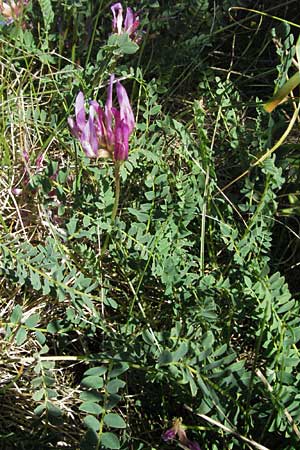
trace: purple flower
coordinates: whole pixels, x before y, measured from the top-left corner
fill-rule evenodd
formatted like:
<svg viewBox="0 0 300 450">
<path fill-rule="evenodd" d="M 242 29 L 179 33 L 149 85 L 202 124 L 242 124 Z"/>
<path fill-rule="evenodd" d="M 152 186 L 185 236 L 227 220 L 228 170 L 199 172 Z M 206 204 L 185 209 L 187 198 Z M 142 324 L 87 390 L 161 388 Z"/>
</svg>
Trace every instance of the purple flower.
<svg viewBox="0 0 300 450">
<path fill-rule="evenodd" d="M 126 32 L 132 40 L 136 40 L 136 31 L 140 24 L 138 14 L 134 13 L 132 9 L 128 7 L 126 10 L 125 20 L 123 20 L 123 8 L 121 3 L 116 3 L 111 6 L 111 8 L 113 15 L 113 21 L 112 25 L 113 33 L 118 33 L 116 34 L 120 35 Z"/>
<path fill-rule="evenodd" d="M 186 447 L 187 449 L 194 450 L 201 450 L 199 444 L 195 441 L 190 441 L 187 437 L 186 433 L 183 427 L 181 418 L 175 418 L 173 421 L 173 426 L 165 432 L 163 433 L 162 438 L 165 441 L 173 440 L 177 436 L 180 443 Z"/>
<path fill-rule="evenodd" d="M 165 432 L 163 433 L 162 438 L 165 442 L 170 441 L 168 440 L 172 440 L 176 438 L 176 431 L 172 428 L 170 429 L 169 429 Z"/>
<path fill-rule="evenodd" d="M 87 120 L 84 105 L 84 96 L 81 91 L 77 96 L 75 106 L 75 118 L 69 116 L 68 121 L 72 134 L 79 140 L 86 155 L 91 158 L 107 157 L 111 157 L 116 161 L 125 161 L 128 157 L 128 142 L 135 125 L 134 115 L 132 110 L 126 90 L 118 80 L 116 83 L 116 90 L 119 106 L 119 110 L 113 107 L 112 95 L 114 79 L 114 75 L 111 75 L 108 90 L 107 100 L 103 110 L 95 100 L 90 101 L 89 114 Z"/>
</svg>

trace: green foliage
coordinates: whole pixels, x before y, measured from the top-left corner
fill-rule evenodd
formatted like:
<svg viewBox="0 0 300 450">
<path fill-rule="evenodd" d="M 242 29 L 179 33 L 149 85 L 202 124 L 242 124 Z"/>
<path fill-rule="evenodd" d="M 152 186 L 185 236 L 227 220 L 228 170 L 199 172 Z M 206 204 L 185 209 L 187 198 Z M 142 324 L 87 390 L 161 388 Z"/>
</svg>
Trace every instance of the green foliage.
<svg viewBox="0 0 300 450">
<path fill-rule="evenodd" d="M 43 15 L 44 25 L 45 32 L 48 33 L 53 22 L 54 18 L 54 13 L 52 7 L 51 0 L 39 0 L 39 2 L 42 14 Z"/>
<path fill-rule="evenodd" d="M 282 227 L 282 212 L 291 220 L 298 212 L 299 161 L 297 144 L 287 144 L 261 163 L 257 163 L 285 127 L 288 110 L 269 119 L 258 101 L 257 75 L 246 68 L 252 57 L 259 70 L 265 46 L 274 40 L 283 43 L 274 52 L 279 85 L 294 61 L 293 36 L 289 25 L 268 33 L 255 27 L 256 36 L 248 37 L 254 25 L 245 15 L 229 23 L 226 9 L 235 2 L 141 2 L 142 41 L 137 44 L 126 34 L 112 34 L 109 4 L 100 0 L 57 1 L 41 0 L 25 8 L 23 17 L 0 30 L 2 83 L 1 87 L 0 148 L 2 198 L 0 212 L 0 261 L 2 372 L 0 391 L 3 412 L 0 421 L 0 444 L 7 448 L 63 448 L 88 450 L 169 448 L 160 437 L 174 417 L 182 417 L 190 439 L 197 441 L 202 449 L 249 449 L 244 437 L 267 447 L 294 450 L 299 446 L 300 332 L 299 286 L 295 289 L 289 275 L 300 263 L 293 255 L 293 264 L 286 263 L 280 253 L 291 245 L 289 232 L 293 232 L 293 246 L 299 246 L 299 233 L 289 225 Z M 88 99 L 96 98 L 104 105 L 107 79 L 113 71 L 130 94 L 137 124 L 130 142 L 129 159 L 120 166 L 120 201 L 115 219 L 116 173 L 113 161 L 89 159 L 67 128 L 67 118 L 73 114 L 75 97 L 80 89 Z M 265 43 L 257 52 L 258 35 Z M 229 427 L 235 433 L 223 433 L 222 426 Z"/>
<path fill-rule="evenodd" d="M 114 53 L 122 55 L 123 54 L 133 54 L 137 52 L 139 48 L 137 44 L 135 42 L 131 41 L 128 34 L 126 33 L 125 33 L 121 35 L 113 34 L 109 37 L 108 41 L 108 45 L 114 47 L 115 47 Z"/>
<path fill-rule="evenodd" d="M 117 413 L 110 412 L 121 400 L 121 396 L 117 393 L 125 386 L 125 382 L 116 377 L 130 368 L 121 363 L 122 371 L 119 365 L 115 366 L 111 364 L 108 369 L 104 366 L 90 368 L 85 373 L 81 383 L 85 390 L 81 393 L 80 397 L 83 402 L 78 409 L 90 414 L 85 417 L 84 421 L 87 431 L 81 442 L 81 448 L 99 448 L 100 443 L 102 448 L 113 449 L 120 448 L 120 441 L 117 435 L 110 431 L 103 431 L 104 427 L 108 430 L 113 429 L 126 429 L 126 423 L 122 417 Z M 97 391 L 103 387 L 101 394 Z"/>
</svg>

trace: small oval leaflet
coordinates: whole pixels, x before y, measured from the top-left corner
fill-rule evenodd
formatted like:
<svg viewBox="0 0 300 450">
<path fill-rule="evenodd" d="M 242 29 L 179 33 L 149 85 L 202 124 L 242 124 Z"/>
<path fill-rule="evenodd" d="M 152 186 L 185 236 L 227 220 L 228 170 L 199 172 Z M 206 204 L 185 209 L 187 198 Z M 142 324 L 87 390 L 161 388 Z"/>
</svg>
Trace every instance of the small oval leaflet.
<svg viewBox="0 0 300 450">
<path fill-rule="evenodd" d="M 103 408 L 99 405 L 97 403 L 91 402 L 84 402 L 84 403 L 80 405 L 79 410 L 86 412 L 90 414 L 98 415 L 102 413 L 103 412 Z"/>
<path fill-rule="evenodd" d="M 88 376 L 82 379 L 81 384 L 87 388 L 98 389 L 103 387 L 103 379 L 98 376 L 93 376 Z"/>
<path fill-rule="evenodd" d="M 91 429 L 96 432 L 98 431 L 100 427 L 100 423 L 94 416 L 90 415 L 89 415 L 84 418 L 84 422 L 87 428 Z"/>
<path fill-rule="evenodd" d="M 109 413 L 104 417 L 104 421 L 107 426 L 114 428 L 126 428 L 126 424 L 123 418 L 119 415 L 115 413 Z"/>
<path fill-rule="evenodd" d="M 102 434 L 101 443 L 101 445 L 105 448 L 112 449 L 112 450 L 121 448 L 120 447 L 120 442 L 118 438 L 114 433 L 106 432 Z"/>
</svg>

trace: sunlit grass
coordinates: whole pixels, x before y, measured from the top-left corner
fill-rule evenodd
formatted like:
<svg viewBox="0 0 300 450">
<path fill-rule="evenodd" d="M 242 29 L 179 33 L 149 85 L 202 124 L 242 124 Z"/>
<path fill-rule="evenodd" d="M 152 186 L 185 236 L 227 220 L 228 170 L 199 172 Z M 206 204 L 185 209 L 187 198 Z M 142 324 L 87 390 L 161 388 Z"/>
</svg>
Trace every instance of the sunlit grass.
<svg viewBox="0 0 300 450">
<path fill-rule="evenodd" d="M 197 442 L 202 449 L 249 448 L 295 450 L 299 444 L 299 307 L 294 283 L 299 262 L 296 252 L 288 256 L 285 248 L 298 245 L 297 215 L 299 179 L 296 124 L 299 116 L 296 103 L 287 102 L 268 115 L 262 104 L 271 93 L 275 69 L 283 70 L 285 59 L 280 62 L 268 53 L 274 44 L 263 18 L 252 24 L 254 11 L 235 17 L 235 23 L 228 23 L 227 5 L 216 2 L 214 11 L 201 4 L 190 11 L 188 3 L 160 6 L 141 1 L 143 37 L 136 55 L 129 39 L 115 36 L 115 46 L 107 43 L 112 31 L 110 5 L 104 1 L 56 2 L 45 0 L 28 5 L 23 18 L 0 30 L 0 274 L 1 412 L 0 425 L 0 448 L 17 449 L 166 449 L 171 447 L 160 438 L 176 417 L 187 429 L 188 445 Z M 111 72 L 126 86 L 137 123 L 130 139 L 129 158 L 118 166 L 117 191 L 114 159 L 90 159 L 68 129 L 67 118 L 74 115 L 74 100 L 81 89 L 87 101 L 94 98 L 104 107 Z M 290 92 L 278 90 L 277 97 L 282 99 Z M 170 446 L 185 445 L 183 438 Z"/>
</svg>

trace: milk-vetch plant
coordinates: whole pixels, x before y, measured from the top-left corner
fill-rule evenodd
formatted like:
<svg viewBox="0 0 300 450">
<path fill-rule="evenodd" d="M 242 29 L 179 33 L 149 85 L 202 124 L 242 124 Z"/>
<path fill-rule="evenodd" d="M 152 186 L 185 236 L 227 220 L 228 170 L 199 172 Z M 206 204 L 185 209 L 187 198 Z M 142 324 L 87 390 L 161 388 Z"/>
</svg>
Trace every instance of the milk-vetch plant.
<svg viewBox="0 0 300 450">
<path fill-rule="evenodd" d="M 77 96 L 75 106 L 75 118 L 69 117 L 68 121 L 72 134 L 78 138 L 86 155 L 90 158 L 112 158 L 115 168 L 115 200 L 111 219 L 113 224 L 117 213 L 120 194 L 120 164 L 128 159 L 129 138 L 133 131 L 135 124 L 134 116 L 126 90 L 118 79 L 116 82 L 117 97 L 119 105 L 119 110 L 113 107 L 112 94 L 115 77 L 111 74 L 107 98 L 104 111 L 95 100 L 90 101 L 89 114 L 87 121 L 86 116 L 84 102 L 84 96 L 81 91 Z M 108 234 L 101 252 L 104 253 L 108 244 Z"/>
<path fill-rule="evenodd" d="M 212 3 L 204 0 L 190 7 L 189 2 L 139 2 L 146 37 L 138 57 L 122 58 L 138 50 L 137 14 L 118 3 L 112 5 L 101 0 L 41 0 L 30 3 L 40 8 L 25 8 L 30 22 L 23 27 L 20 20 L 1 28 L 0 138 L 0 340 L 2 347 L 0 383 L 0 447 L 30 450 L 37 448 L 164 450 L 177 447 L 194 450 L 266 448 L 295 449 L 299 446 L 300 333 L 299 302 L 293 298 L 281 267 L 273 259 L 274 242 L 279 252 L 286 242 L 278 242 L 273 223 L 280 227 L 283 193 L 289 192 L 298 166 L 290 167 L 285 147 L 272 155 L 265 152 L 276 133 L 277 118 L 285 124 L 284 105 L 269 116 L 263 109 L 258 91 L 261 66 L 252 75 L 256 60 L 248 71 L 251 27 L 237 29 L 237 23 L 227 24 L 227 9 L 232 0 Z M 234 36 L 234 47 L 229 55 L 229 39 Z M 122 208 L 118 204 L 122 180 Z M 69 108 L 75 98 L 75 115 Z M 131 88 L 130 102 L 124 86 Z M 226 22 L 226 34 L 219 28 Z M 295 155 L 299 145 L 292 142 Z M 252 29 L 261 38 L 261 29 Z M 254 85 L 255 98 L 249 99 Z M 107 79 L 107 98 L 103 88 Z"/>
</svg>

